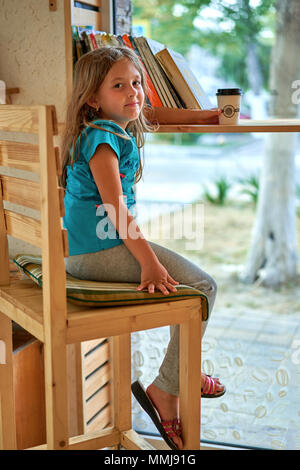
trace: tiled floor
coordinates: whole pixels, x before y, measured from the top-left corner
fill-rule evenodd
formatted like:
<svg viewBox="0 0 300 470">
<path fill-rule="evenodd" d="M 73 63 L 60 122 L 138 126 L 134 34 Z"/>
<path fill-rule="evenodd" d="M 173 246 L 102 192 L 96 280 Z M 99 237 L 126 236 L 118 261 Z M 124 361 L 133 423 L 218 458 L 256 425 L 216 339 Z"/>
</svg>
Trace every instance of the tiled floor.
<svg viewBox="0 0 300 470">
<path fill-rule="evenodd" d="M 202 400 L 202 409 L 203 439 L 213 438 L 219 441 L 257 447 L 292 449 L 300 448 L 300 362 L 297 351 L 300 338 L 300 315 L 277 315 L 267 312 L 248 311 L 244 312 L 231 311 L 227 309 L 219 313 L 212 319 L 204 342 L 205 358 L 203 366 L 205 372 L 205 361 L 213 365 L 215 373 L 219 373 L 227 387 L 227 394 L 219 400 Z"/>
<path fill-rule="evenodd" d="M 219 399 L 202 399 L 202 440 L 233 445 L 277 449 L 300 449 L 300 313 L 286 314 L 276 314 L 267 311 L 261 312 L 255 310 L 239 311 L 235 309 L 225 308 L 215 313 L 210 321 L 203 342 L 202 367 L 204 372 L 221 378 L 227 389 L 227 393 Z M 146 332 L 133 342 L 133 349 L 139 356 L 139 363 L 135 365 L 135 371 L 145 385 L 151 382 L 162 356 L 168 336 L 168 328 Z M 156 432 L 156 430 L 135 402 L 133 409 L 136 428 L 142 431 Z M 153 353 L 151 359 L 148 355 L 150 346 Z M 147 344 L 146 349 L 142 344 Z"/>
</svg>

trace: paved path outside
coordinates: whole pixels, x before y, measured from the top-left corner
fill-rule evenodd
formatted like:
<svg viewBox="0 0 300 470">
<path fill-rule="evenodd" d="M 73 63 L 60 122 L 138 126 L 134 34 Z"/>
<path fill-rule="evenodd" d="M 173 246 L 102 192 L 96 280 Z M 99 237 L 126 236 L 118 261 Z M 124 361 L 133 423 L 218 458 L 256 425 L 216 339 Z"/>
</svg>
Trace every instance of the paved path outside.
<svg viewBox="0 0 300 470">
<path fill-rule="evenodd" d="M 222 308 L 215 311 L 211 319 L 203 341 L 202 367 L 203 371 L 214 376 L 218 375 L 227 387 L 227 393 L 220 399 L 202 399 L 202 440 L 233 445 L 275 449 L 300 449 L 300 313 L 278 315 L 268 311 L 259 312 L 255 310 L 240 311 L 233 308 Z M 133 339 L 133 366 L 136 376 L 147 386 L 153 379 L 168 340 L 168 327 L 141 333 Z M 133 400 L 134 425 L 139 431 L 156 432 L 156 428 Z"/>
</svg>

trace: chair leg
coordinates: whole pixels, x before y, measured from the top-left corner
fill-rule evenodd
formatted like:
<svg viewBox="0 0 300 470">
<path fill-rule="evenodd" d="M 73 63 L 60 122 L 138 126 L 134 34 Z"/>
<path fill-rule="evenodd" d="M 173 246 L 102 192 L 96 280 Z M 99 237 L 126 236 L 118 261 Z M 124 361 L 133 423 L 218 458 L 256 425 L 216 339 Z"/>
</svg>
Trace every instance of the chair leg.
<svg viewBox="0 0 300 470">
<path fill-rule="evenodd" d="M 112 370 L 112 378 L 113 384 L 112 388 L 113 392 L 113 405 L 114 427 L 120 431 L 120 442 L 118 448 L 123 447 L 128 450 L 155 450 L 155 448 L 147 442 L 132 429 L 131 400 L 131 338 L 130 334 L 123 334 L 123 335 L 112 337 L 112 344 L 113 347 L 112 356 L 113 365 Z"/>
<path fill-rule="evenodd" d="M 14 401 L 13 372 L 12 340 L 12 322 L 10 319 L 0 312 L 0 449 L 17 449 L 16 434 L 15 410 Z"/>
<path fill-rule="evenodd" d="M 130 344 L 131 339 L 130 334 L 124 334 L 122 335 L 113 337 L 112 342 L 113 349 L 112 354 L 113 361 L 112 374 L 113 413 L 115 429 L 116 427 L 121 432 L 130 430 L 132 425 L 131 420 L 131 342 Z"/>
<path fill-rule="evenodd" d="M 65 341 L 63 339 L 60 343 L 56 337 L 56 342 L 51 351 L 50 340 L 46 341 L 44 345 L 45 379 L 46 422 L 47 446 L 48 450 L 64 450 L 68 448 L 69 444 L 68 407 L 68 393 L 67 370 L 67 353 Z"/>
<path fill-rule="evenodd" d="M 69 433 L 70 437 L 85 434 L 85 416 L 84 410 L 85 406 L 84 393 L 84 381 L 82 359 L 83 361 L 82 343 L 67 344 L 67 366 L 68 388 L 68 404 L 69 426 Z"/>
<path fill-rule="evenodd" d="M 196 318 L 190 319 L 190 321 L 180 325 L 180 416 L 182 424 L 184 449 L 189 450 L 200 450 L 200 424 L 201 378 L 201 316 L 196 315 Z"/>
</svg>

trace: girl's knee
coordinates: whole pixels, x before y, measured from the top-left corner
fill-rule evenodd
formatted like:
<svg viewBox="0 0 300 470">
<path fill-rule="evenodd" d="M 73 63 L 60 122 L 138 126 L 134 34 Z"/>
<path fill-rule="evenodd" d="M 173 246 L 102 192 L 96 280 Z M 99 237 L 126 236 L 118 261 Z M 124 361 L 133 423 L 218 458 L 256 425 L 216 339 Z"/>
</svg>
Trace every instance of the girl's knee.
<svg viewBox="0 0 300 470">
<path fill-rule="evenodd" d="M 217 284 L 215 280 L 209 276 L 205 279 L 202 279 L 195 284 L 195 287 L 200 290 L 204 292 L 206 295 L 215 297 L 217 292 Z"/>
<path fill-rule="evenodd" d="M 216 281 L 212 278 L 210 278 L 211 287 L 211 291 L 216 295 L 218 288 Z"/>
<path fill-rule="evenodd" d="M 214 305 L 217 292 L 217 284 L 215 280 L 209 276 L 205 279 L 201 279 L 194 287 L 201 291 L 206 295 L 208 302 L 208 308 L 210 313 L 211 313 Z M 205 330 L 204 328 L 203 333 L 203 335 Z"/>
</svg>

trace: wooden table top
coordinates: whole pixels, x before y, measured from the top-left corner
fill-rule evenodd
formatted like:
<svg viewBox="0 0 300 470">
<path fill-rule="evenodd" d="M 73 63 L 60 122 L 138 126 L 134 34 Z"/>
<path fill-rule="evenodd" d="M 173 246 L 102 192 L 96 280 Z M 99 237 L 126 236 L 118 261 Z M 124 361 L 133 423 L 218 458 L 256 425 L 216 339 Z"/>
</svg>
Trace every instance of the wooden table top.
<svg viewBox="0 0 300 470">
<path fill-rule="evenodd" d="M 280 119 L 258 120 L 241 119 L 238 125 L 221 125 L 217 124 L 209 125 L 185 124 L 161 124 L 157 132 L 170 133 L 244 133 L 259 132 L 264 133 L 300 132 L 300 119 Z"/>
</svg>

